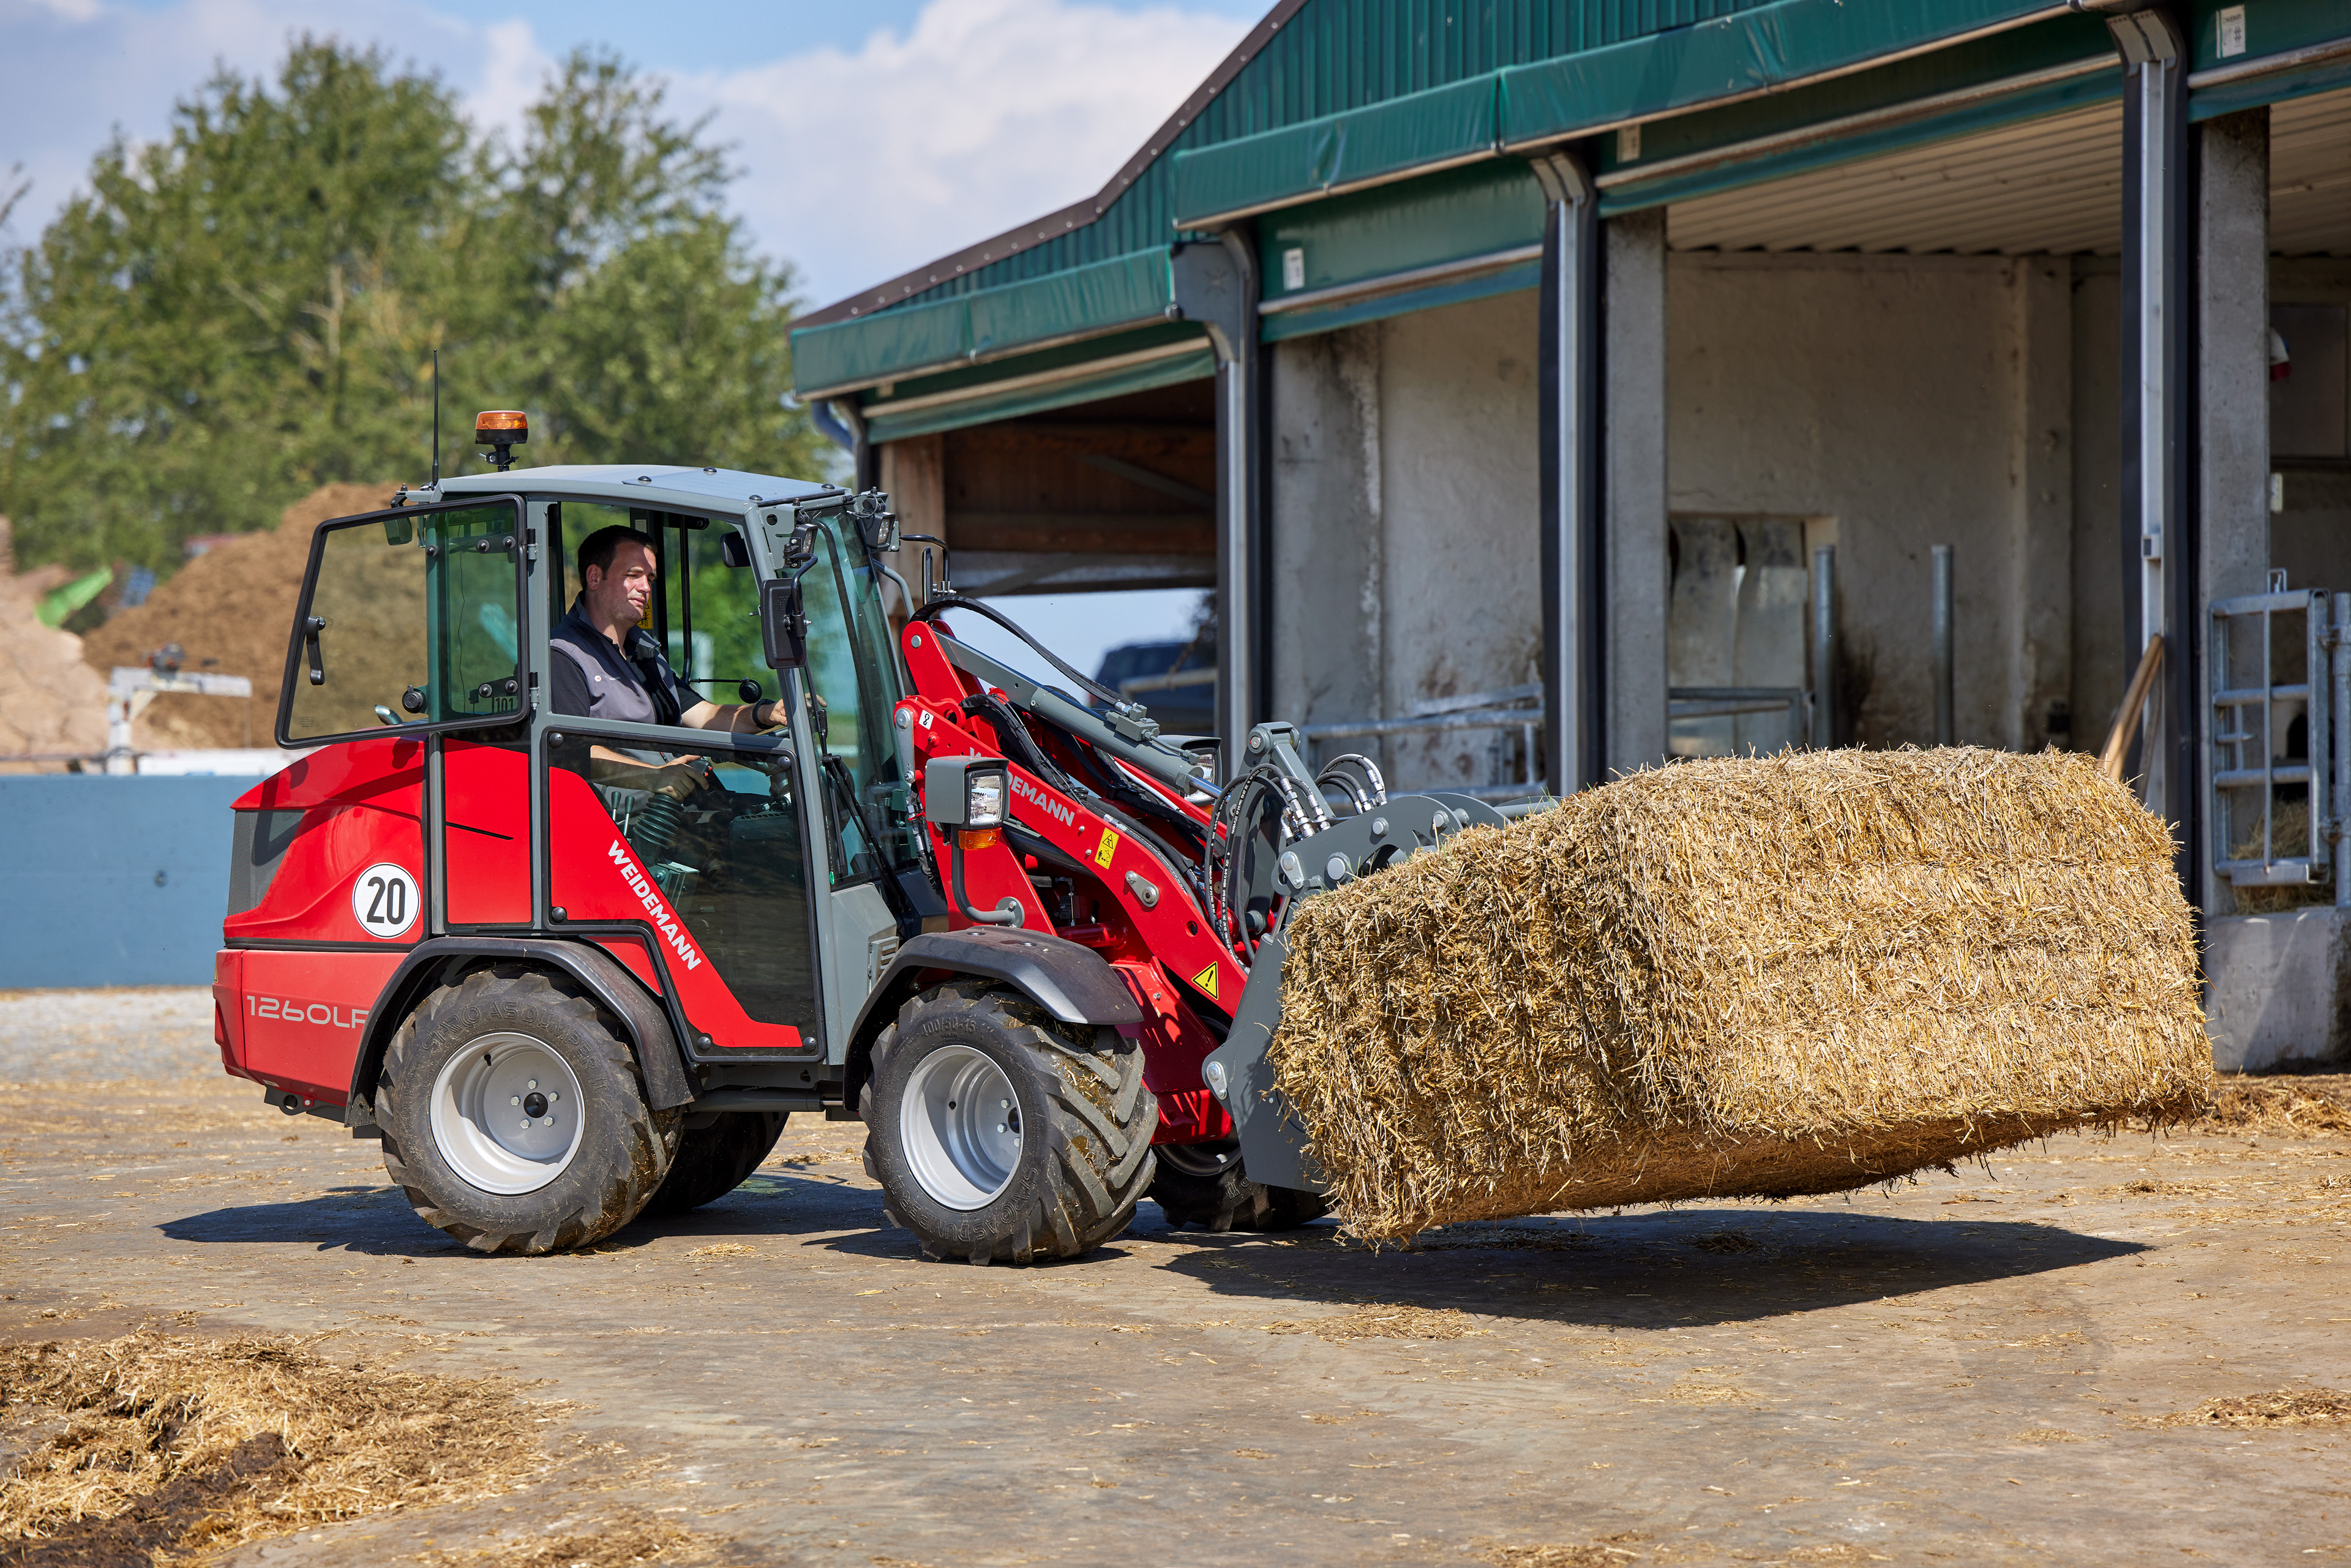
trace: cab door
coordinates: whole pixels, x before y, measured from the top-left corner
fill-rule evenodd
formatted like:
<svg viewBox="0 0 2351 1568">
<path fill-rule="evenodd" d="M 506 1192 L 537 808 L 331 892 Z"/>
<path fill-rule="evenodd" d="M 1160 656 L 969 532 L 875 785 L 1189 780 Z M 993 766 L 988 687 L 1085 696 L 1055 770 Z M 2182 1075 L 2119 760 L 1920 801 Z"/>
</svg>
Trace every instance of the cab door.
<svg viewBox="0 0 2351 1568">
<path fill-rule="evenodd" d="M 691 1026 L 687 1051 L 703 1061 L 810 1060 L 822 1055 L 825 1038 L 802 812 L 801 763 L 789 735 L 736 735 L 676 726 L 613 723 L 550 713 L 540 717 L 536 765 L 545 794 L 549 924 L 601 942 L 652 985 L 674 996 Z M 760 662 L 756 573 L 733 520 L 568 500 L 549 507 L 550 537 L 561 552 L 549 565 L 551 619 L 567 613 L 579 590 L 577 548 L 602 527 L 628 526 L 654 538 L 658 589 L 643 624 L 681 678 L 705 701 L 743 701 L 743 683 L 767 677 L 762 695 L 775 695 L 774 675 Z M 695 780 L 674 778 L 649 789 L 648 769 L 692 758 Z"/>
</svg>

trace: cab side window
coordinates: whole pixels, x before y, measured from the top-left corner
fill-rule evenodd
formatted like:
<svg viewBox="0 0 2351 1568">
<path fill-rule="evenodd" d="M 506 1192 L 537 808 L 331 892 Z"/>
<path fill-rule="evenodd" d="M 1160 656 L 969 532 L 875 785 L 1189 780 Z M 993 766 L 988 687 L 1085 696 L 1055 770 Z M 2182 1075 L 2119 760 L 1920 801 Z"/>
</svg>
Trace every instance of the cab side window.
<svg viewBox="0 0 2351 1568">
<path fill-rule="evenodd" d="M 755 572 L 726 564 L 726 539 L 738 530 L 726 520 L 567 500 L 559 505 L 562 570 L 549 575 L 555 591 L 550 624 L 561 620 L 582 590 L 577 549 L 589 536 L 610 526 L 630 527 L 655 540 L 656 590 L 641 626 L 656 640 L 674 671 L 701 697 L 722 704 L 741 701 L 737 685 L 746 678 L 760 682 L 763 698 L 778 696 L 777 681 L 764 664 Z"/>
</svg>

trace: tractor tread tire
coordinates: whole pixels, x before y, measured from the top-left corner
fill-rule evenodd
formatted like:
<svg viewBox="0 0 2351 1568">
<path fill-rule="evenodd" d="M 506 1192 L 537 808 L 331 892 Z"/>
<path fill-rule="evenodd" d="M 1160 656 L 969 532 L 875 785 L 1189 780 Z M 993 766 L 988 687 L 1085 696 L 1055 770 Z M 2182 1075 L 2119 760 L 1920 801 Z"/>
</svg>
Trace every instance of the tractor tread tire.
<svg viewBox="0 0 2351 1568">
<path fill-rule="evenodd" d="M 773 1150 L 786 1124 L 787 1112 L 721 1112 L 708 1126 L 685 1128 L 664 1180 L 640 1211 L 639 1218 L 686 1213 L 726 1196 L 754 1174 Z"/>
<path fill-rule="evenodd" d="M 885 1189 L 885 1218 L 915 1233 L 925 1254 L 937 1260 L 1023 1264 L 1087 1252 L 1126 1228 L 1156 1169 L 1150 1145 L 1158 1122 L 1156 1100 L 1144 1084 L 1144 1055 L 1114 1032 L 1062 1024 L 1019 993 L 977 982 L 951 982 L 911 998 L 876 1041 L 857 1107 L 869 1130 L 862 1160 L 867 1174 Z M 1026 1072 L 1007 1066 L 1008 1076 L 1025 1080 L 1041 1103 L 1042 1116 L 1024 1108 L 1026 1123 L 1045 1134 L 1040 1144 L 1024 1138 L 1020 1165 L 1004 1196 L 985 1208 L 962 1215 L 935 1205 L 924 1194 L 896 1154 L 896 1105 L 882 1102 L 901 1080 L 899 1059 L 914 1042 L 938 1037 L 960 1045 L 992 1037 Z"/>
<path fill-rule="evenodd" d="M 1329 1213 L 1328 1200 L 1322 1194 L 1261 1184 L 1247 1177 L 1244 1163 L 1238 1159 L 1213 1175 L 1185 1171 L 1164 1158 L 1147 1197 L 1158 1204 L 1172 1229 L 1194 1224 L 1212 1232 L 1244 1230 L 1267 1232 L 1294 1229 Z"/>
<path fill-rule="evenodd" d="M 435 990 L 398 1026 L 384 1056 L 373 1103 L 386 1171 L 422 1219 L 478 1252 L 536 1255 L 586 1245 L 615 1231 L 636 1216 L 663 1184 L 679 1144 L 683 1118 L 677 1111 L 653 1112 L 645 1105 L 636 1061 L 627 1040 L 591 998 L 567 978 L 517 964 L 475 968 L 456 984 Z M 584 1080 L 598 1075 L 616 1104 L 617 1136 L 584 1142 L 561 1176 L 539 1191 L 505 1199 L 473 1188 L 433 1153 L 429 1102 L 437 1064 L 461 1040 L 517 1025 L 562 1037 L 580 1057 L 571 1066 Z"/>
</svg>

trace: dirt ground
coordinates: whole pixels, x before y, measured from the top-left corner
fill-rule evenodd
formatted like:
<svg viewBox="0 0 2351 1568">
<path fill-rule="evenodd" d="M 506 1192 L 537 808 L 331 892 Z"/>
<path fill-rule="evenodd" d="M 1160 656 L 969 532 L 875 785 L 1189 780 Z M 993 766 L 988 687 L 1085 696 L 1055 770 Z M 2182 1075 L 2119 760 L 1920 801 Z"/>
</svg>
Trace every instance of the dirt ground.
<svg viewBox="0 0 2351 1568">
<path fill-rule="evenodd" d="M 632 1227 L 584 1255 L 486 1260 L 425 1228 L 385 1181 L 375 1144 L 264 1108 L 256 1087 L 219 1076 L 203 991 L 0 995 L 0 1345 L 103 1343 L 147 1325 L 181 1335 L 301 1334 L 324 1366 L 509 1378 L 543 1407 L 544 1458 L 478 1500 L 397 1509 L 243 1545 L 235 1564 L 715 1563 L 925 1564 L 1080 1563 L 1504 1564 L 2323 1563 L 2351 1557 L 2351 1445 L 2325 1391 L 2350 1387 L 2351 1134 L 2263 1126 L 2173 1137 L 2066 1138 L 1887 1194 L 1459 1227 L 1379 1252 L 1343 1243 L 1327 1224 L 1276 1238 L 1171 1232 L 1148 1203 L 1124 1238 L 1082 1260 L 1018 1271 L 925 1263 L 859 1170 L 857 1126 L 796 1118 L 769 1164 L 738 1193 L 680 1221 Z M 0 1427 L 0 1465 L 28 1452 L 41 1433 Z M 0 1540 L 0 1563 L 64 1561 Z"/>
</svg>

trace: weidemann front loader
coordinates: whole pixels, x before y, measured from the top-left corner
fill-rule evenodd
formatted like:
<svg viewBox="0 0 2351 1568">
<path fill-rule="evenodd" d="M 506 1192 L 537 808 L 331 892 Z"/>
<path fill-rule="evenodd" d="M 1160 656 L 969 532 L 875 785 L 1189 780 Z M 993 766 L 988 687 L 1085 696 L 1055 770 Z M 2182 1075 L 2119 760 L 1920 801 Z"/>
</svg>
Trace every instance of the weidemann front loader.
<svg viewBox="0 0 2351 1568">
<path fill-rule="evenodd" d="M 1068 686 L 1043 685 L 955 636 L 945 613 L 1003 617 L 949 591 L 917 594 L 885 564 L 902 539 L 884 497 L 768 476 L 688 466 L 505 466 L 524 422 L 503 414 L 476 427 L 500 469 L 402 495 L 392 508 L 321 524 L 313 538 L 276 725 L 278 745 L 317 748 L 237 800 L 231 897 L 214 987 L 223 1061 L 287 1113 L 325 1116 L 382 1143 L 386 1167 L 424 1220 L 481 1250 L 536 1253 L 592 1242 L 643 1213 L 682 1212 L 725 1195 L 760 1165 L 794 1111 L 866 1124 L 865 1167 L 930 1255 L 987 1263 L 1078 1255 L 1119 1232 L 1146 1195 L 1176 1223 L 1277 1229 L 1323 1212 L 1311 1148 L 1269 1090 L 1264 1050 L 1280 1014 L 1283 917 L 1299 899 L 1390 865 L 1496 813 L 1468 797 L 1390 794 L 1363 758 L 1309 771 L 1288 725 L 1263 725 L 1220 767 L 1207 738 L 1164 737 L 1145 712 L 1037 649 Z M 760 735 L 593 721 L 551 712 L 549 633 L 576 596 L 575 545 L 615 522 L 652 536 L 660 571 L 645 624 L 684 679 L 724 701 L 777 695 L 787 721 Z M 648 764 L 693 758 L 682 791 L 622 787 Z"/>
</svg>

